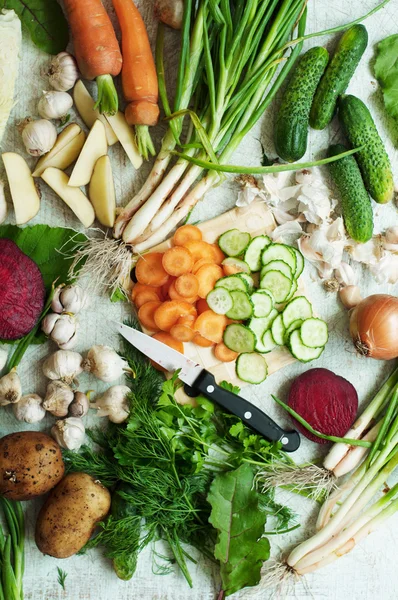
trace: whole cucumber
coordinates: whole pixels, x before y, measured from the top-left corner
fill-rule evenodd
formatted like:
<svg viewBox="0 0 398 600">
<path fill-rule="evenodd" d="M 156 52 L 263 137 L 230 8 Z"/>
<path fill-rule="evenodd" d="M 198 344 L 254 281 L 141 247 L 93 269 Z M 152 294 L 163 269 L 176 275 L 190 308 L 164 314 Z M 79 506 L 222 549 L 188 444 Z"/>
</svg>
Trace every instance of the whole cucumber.
<svg viewBox="0 0 398 600">
<path fill-rule="evenodd" d="M 309 124 L 309 115 L 313 98 L 320 79 L 327 65 L 329 58 L 327 50 L 321 47 L 314 47 L 305 53 L 300 60 L 284 93 L 278 113 L 274 130 L 274 141 L 277 154 L 283 159 L 289 162 L 293 162 L 300 159 L 306 153 Z"/>
<path fill-rule="evenodd" d="M 355 156 L 362 174 L 363 179 L 366 189 L 374 200 L 379 203 L 388 203 L 394 196 L 394 184 L 391 164 L 383 143 L 368 108 L 360 99 L 352 95 L 341 96 L 339 103 L 339 117 L 346 135 L 352 147 L 364 146 L 362 150 L 358 151 Z"/>
<path fill-rule="evenodd" d="M 373 232 L 373 213 L 371 201 L 364 184 L 359 167 L 353 155 L 350 155 L 328 165 L 332 178 L 341 196 L 341 203 L 342 213 L 346 229 L 351 238 L 357 242 L 363 243 L 371 239 Z M 329 147 L 328 152 L 328 156 L 335 156 L 347 150 L 342 144 L 338 144 Z"/>
<path fill-rule="evenodd" d="M 345 92 L 352 77 L 368 44 L 368 34 L 366 29 L 362 24 L 357 24 L 348 29 L 342 36 L 338 43 L 334 54 L 324 74 L 316 91 L 310 114 L 310 124 L 312 128 L 319 130 L 324 129 L 331 121 L 335 112 L 338 97 Z"/>
</svg>

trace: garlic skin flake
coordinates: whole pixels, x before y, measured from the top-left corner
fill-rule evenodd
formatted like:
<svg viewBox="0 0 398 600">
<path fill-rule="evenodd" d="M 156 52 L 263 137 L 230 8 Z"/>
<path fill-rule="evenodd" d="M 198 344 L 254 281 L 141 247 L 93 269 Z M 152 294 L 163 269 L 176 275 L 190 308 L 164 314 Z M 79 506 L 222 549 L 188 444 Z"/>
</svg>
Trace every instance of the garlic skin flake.
<svg viewBox="0 0 398 600">
<path fill-rule="evenodd" d="M 20 379 L 15 368 L 13 368 L 9 373 L 0 378 L 0 406 L 5 406 L 9 404 L 13 404 L 19 402 L 22 396 L 22 387 Z"/>
<path fill-rule="evenodd" d="M 67 52 L 61 52 L 52 59 L 48 73 L 50 85 L 56 90 L 65 92 L 73 88 L 79 76 L 79 72 L 75 58 Z"/>
<path fill-rule="evenodd" d="M 22 132 L 22 140 L 28 153 L 33 156 L 38 157 L 49 152 L 55 144 L 57 137 L 57 131 L 54 125 L 50 121 L 43 119 L 31 120 L 25 126 Z"/>
<path fill-rule="evenodd" d="M 47 387 L 46 395 L 44 399 L 43 406 L 44 409 L 57 417 L 65 417 L 68 415 L 69 405 L 74 401 L 74 393 L 70 386 L 64 382 L 59 380 L 56 380 L 49 383 Z"/>
<path fill-rule="evenodd" d="M 79 353 L 67 350 L 58 350 L 47 358 L 43 364 L 42 370 L 44 375 L 49 379 L 54 380 L 60 380 L 70 385 L 75 380 L 78 375 L 82 373 L 83 369 L 82 363 L 83 359 Z"/>
<path fill-rule="evenodd" d="M 131 391 L 127 386 L 121 385 L 117 385 L 111 387 L 94 402 L 91 405 L 92 408 L 97 408 L 97 417 L 103 417 L 107 416 L 111 422 L 119 424 L 125 421 L 129 415 L 129 405 L 127 396 Z"/>
<path fill-rule="evenodd" d="M 38 114 L 44 119 L 60 119 L 64 117 L 73 106 L 73 99 L 68 93 L 61 91 L 44 91 L 43 94 L 38 103 Z"/>
<path fill-rule="evenodd" d="M 47 335 L 55 342 L 56 342 L 61 349 L 68 350 L 75 346 L 77 339 L 77 321 L 73 314 L 64 314 L 50 313 L 43 319 L 42 326 L 42 331 Z"/>
<path fill-rule="evenodd" d="M 85 434 L 85 428 L 81 418 L 69 417 L 65 419 L 57 421 L 51 429 L 51 434 L 55 440 L 62 448 L 72 450 L 78 450 L 84 442 Z"/>
<path fill-rule="evenodd" d="M 42 420 L 45 416 L 46 412 L 42 405 L 43 399 L 38 395 L 33 393 L 21 397 L 18 403 L 14 404 L 13 407 L 14 416 L 15 416 L 17 420 L 28 423 L 36 423 Z"/>
<path fill-rule="evenodd" d="M 82 309 L 86 307 L 88 303 L 88 298 L 84 290 L 78 285 L 61 286 L 56 287 L 51 306 L 52 310 L 56 313 L 60 314 L 64 312 L 71 313 L 75 315 L 79 313 Z"/>
<path fill-rule="evenodd" d="M 129 370 L 127 362 L 119 356 L 115 350 L 108 346 L 102 345 L 94 345 L 89 351 L 83 363 L 83 369 L 90 372 L 99 379 L 107 383 L 113 382 L 123 376 L 124 372 Z"/>
<path fill-rule="evenodd" d="M 357 282 L 357 277 L 352 267 L 346 262 L 342 261 L 335 271 L 335 277 L 340 285 L 344 287 L 345 286 L 355 286 Z"/>
</svg>

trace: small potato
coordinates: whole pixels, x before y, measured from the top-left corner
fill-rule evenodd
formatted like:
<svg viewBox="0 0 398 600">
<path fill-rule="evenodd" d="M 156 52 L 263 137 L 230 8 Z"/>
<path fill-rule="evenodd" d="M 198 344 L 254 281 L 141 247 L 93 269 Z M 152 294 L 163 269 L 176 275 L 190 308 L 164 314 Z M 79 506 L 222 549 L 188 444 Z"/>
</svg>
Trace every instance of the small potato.
<svg viewBox="0 0 398 600">
<path fill-rule="evenodd" d="M 88 541 L 97 523 L 103 519 L 109 511 L 111 503 L 111 497 L 109 491 L 97 480 L 85 473 L 71 473 L 66 476 L 51 492 L 41 510 L 37 519 L 35 538 L 37 546 L 42 553 L 58 558 L 67 558 L 78 552 Z"/>
<path fill-rule="evenodd" d="M 0 494 L 10 500 L 29 500 L 34 497 L 42 495 L 50 491 L 63 477 L 65 470 L 60 447 L 51 437 L 43 433 L 34 431 L 25 431 L 7 435 L 0 439 Z"/>
</svg>

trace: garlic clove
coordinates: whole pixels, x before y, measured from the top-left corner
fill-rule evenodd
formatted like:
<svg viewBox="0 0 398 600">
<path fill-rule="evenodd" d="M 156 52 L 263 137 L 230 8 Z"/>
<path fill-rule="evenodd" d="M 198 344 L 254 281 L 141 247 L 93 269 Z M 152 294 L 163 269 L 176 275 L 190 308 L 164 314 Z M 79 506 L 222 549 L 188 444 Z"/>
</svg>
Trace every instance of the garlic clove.
<svg viewBox="0 0 398 600">
<path fill-rule="evenodd" d="M 51 309 L 56 313 L 60 314 L 65 311 L 60 298 L 60 297 L 62 289 L 64 288 L 64 284 L 62 284 L 55 289 L 51 305 Z"/>
<path fill-rule="evenodd" d="M 66 350 L 72 348 L 75 344 L 77 340 L 77 322 L 74 315 L 63 313 L 64 314 L 50 313 L 43 320 L 42 325 L 42 329 L 53 341 L 57 343 L 59 347 Z"/>
<path fill-rule="evenodd" d="M 79 353 L 68 350 L 58 350 L 58 351 L 49 356 L 43 363 L 43 373 L 48 379 L 55 380 L 61 380 L 70 385 L 83 370 L 83 358 Z"/>
<path fill-rule="evenodd" d="M 69 417 L 66 419 L 57 421 L 50 431 L 56 441 L 62 448 L 72 450 L 78 450 L 84 442 L 85 434 L 85 428 L 81 418 Z"/>
<path fill-rule="evenodd" d="M 73 103 L 73 99 L 67 92 L 61 91 L 45 91 L 39 101 L 38 106 L 38 114 L 44 119 L 60 119 L 64 117 L 72 107 Z"/>
<path fill-rule="evenodd" d="M 67 286 L 59 286 L 55 291 L 51 307 L 56 313 L 69 312 L 67 313 L 77 314 L 88 305 L 88 298 L 85 291 L 79 285 L 71 285 Z"/>
<path fill-rule="evenodd" d="M 89 399 L 87 395 L 79 391 L 74 393 L 74 398 L 72 402 L 69 407 L 69 411 L 68 415 L 72 417 L 83 417 L 87 415 L 90 407 Z"/>
<path fill-rule="evenodd" d="M 115 350 L 108 346 L 102 345 L 94 345 L 89 351 L 86 358 L 83 362 L 83 369 L 90 372 L 95 376 L 101 380 L 108 383 L 113 382 L 122 377 L 125 372 L 129 370 L 127 362 L 119 356 Z"/>
<path fill-rule="evenodd" d="M 65 417 L 68 413 L 69 405 L 74 401 L 74 393 L 70 386 L 64 382 L 59 380 L 56 380 L 49 383 L 47 387 L 46 395 L 43 402 L 43 408 L 52 414 L 57 417 Z"/>
<path fill-rule="evenodd" d="M 22 396 L 22 387 L 20 379 L 15 368 L 7 374 L 0 378 L 0 406 L 5 406 L 9 404 L 13 404 L 19 402 Z"/>
<path fill-rule="evenodd" d="M 335 277 L 339 283 L 343 286 L 355 286 L 357 278 L 355 273 L 352 267 L 346 262 L 342 261 L 339 266 L 335 270 Z"/>
<path fill-rule="evenodd" d="M 42 405 L 43 399 L 38 395 L 33 393 L 28 395 L 22 396 L 18 403 L 13 405 L 13 411 L 15 416 L 17 420 L 22 421 L 28 423 L 35 423 L 40 421 L 45 417 L 46 412 Z"/>
<path fill-rule="evenodd" d="M 351 309 L 358 305 L 362 300 L 359 288 L 355 285 L 343 286 L 339 293 L 340 300 L 347 309 Z"/>
<path fill-rule="evenodd" d="M 48 73 L 50 85 L 56 90 L 65 92 L 73 88 L 75 83 L 79 77 L 79 73 L 76 61 L 73 56 L 66 52 L 61 52 L 52 59 Z"/>
<path fill-rule="evenodd" d="M 26 150 L 30 155 L 38 157 L 50 151 L 53 147 L 57 138 L 57 131 L 54 125 L 50 121 L 43 119 L 32 120 L 27 123 L 23 129 L 22 134 L 22 139 L 25 146 Z"/>
</svg>

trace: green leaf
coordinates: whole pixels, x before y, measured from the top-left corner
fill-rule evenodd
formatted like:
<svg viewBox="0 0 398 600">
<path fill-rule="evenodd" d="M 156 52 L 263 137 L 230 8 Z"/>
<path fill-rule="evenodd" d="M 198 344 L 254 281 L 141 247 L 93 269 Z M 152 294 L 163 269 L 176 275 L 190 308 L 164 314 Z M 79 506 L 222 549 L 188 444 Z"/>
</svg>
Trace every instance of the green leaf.
<svg viewBox="0 0 398 600">
<path fill-rule="evenodd" d="M 42 50 L 50 54 L 56 54 L 66 49 L 69 39 L 68 25 L 62 10 L 56 0 L 0 0 L 0 8 L 11 9 L 15 11 L 28 31 L 34 44 Z"/>
<path fill-rule="evenodd" d="M 219 386 L 226 390 L 227 390 L 235 394 L 239 394 L 240 390 L 240 387 L 234 385 L 229 382 L 224 380 L 225 381 L 220 382 Z"/>
<path fill-rule="evenodd" d="M 377 56 L 374 67 L 375 75 L 382 89 L 385 106 L 387 113 L 394 118 L 398 118 L 398 34 L 394 34 L 381 41 L 377 46 Z"/>
<path fill-rule="evenodd" d="M 30 257 L 38 266 L 42 274 L 47 291 L 51 289 L 53 282 L 57 281 L 57 285 L 68 282 L 68 271 L 73 259 L 66 257 L 71 255 L 72 250 L 76 243 L 84 241 L 86 236 L 71 229 L 58 227 L 51 227 L 47 225 L 37 225 L 21 228 L 15 225 L 5 225 L 0 227 L 0 238 L 7 238 L 14 241 L 22 251 Z"/>
<path fill-rule="evenodd" d="M 117 288 L 112 294 L 110 298 L 110 300 L 112 303 L 121 302 L 125 302 L 127 299 L 126 295 L 121 289 Z"/>
<path fill-rule="evenodd" d="M 217 475 L 212 484 L 207 498 L 212 507 L 209 521 L 218 532 L 218 537 L 214 555 L 220 562 L 220 567 L 223 589 L 226 595 L 232 594 L 247 586 L 253 586 L 259 583 L 261 576 L 260 572 L 264 561 L 268 559 L 270 554 L 270 545 L 267 539 L 263 537 L 266 515 L 260 510 L 257 492 L 253 488 L 253 472 L 249 464 L 243 464 L 237 470 Z"/>
</svg>

